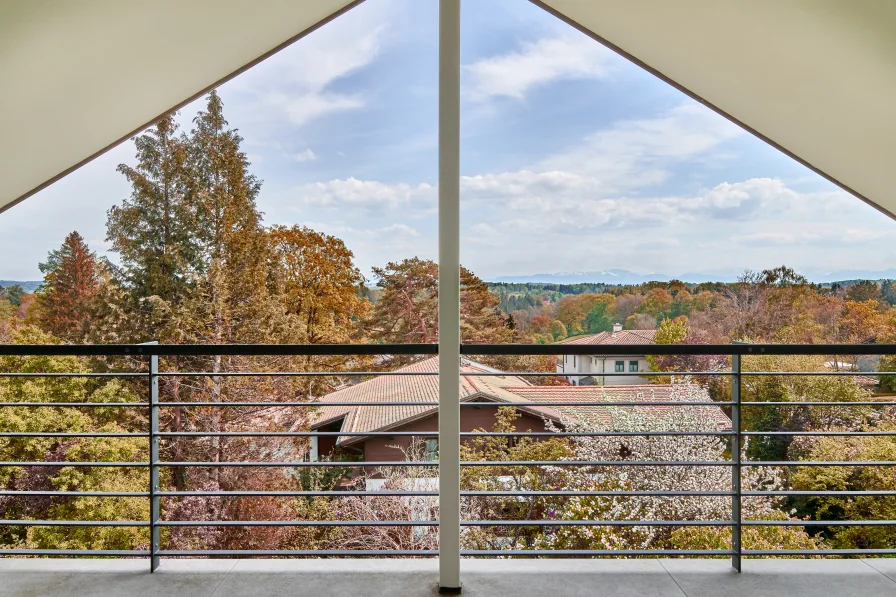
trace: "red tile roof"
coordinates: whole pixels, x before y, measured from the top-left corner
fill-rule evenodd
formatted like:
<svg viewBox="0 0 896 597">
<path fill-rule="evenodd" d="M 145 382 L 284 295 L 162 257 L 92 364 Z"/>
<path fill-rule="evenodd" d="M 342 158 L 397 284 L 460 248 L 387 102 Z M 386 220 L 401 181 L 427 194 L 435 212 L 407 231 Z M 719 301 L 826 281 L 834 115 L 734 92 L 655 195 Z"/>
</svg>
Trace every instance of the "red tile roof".
<svg viewBox="0 0 896 597">
<path fill-rule="evenodd" d="M 581 336 L 577 336 L 563 340 L 556 344 L 594 345 L 651 345 L 656 343 L 654 338 L 657 330 L 622 330 L 617 332 L 601 332 L 596 334 Z"/>
</svg>

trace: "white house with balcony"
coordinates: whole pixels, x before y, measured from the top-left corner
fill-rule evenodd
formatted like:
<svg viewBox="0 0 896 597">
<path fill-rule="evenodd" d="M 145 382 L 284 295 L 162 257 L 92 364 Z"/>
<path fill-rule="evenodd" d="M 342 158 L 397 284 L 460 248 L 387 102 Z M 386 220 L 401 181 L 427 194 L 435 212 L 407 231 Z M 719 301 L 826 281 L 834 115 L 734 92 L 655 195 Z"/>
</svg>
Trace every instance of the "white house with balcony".
<svg viewBox="0 0 896 597">
<path fill-rule="evenodd" d="M 602 355 L 565 355 L 558 357 L 557 372 L 567 378 L 572 385 L 635 385 L 647 383 L 648 379 L 637 374 L 649 370 L 643 347 L 655 344 L 655 330 L 623 330 L 621 324 L 615 323 L 612 331 L 569 338 L 557 344 L 570 345 L 633 346 L 631 353 L 610 356 Z"/>
</svg>

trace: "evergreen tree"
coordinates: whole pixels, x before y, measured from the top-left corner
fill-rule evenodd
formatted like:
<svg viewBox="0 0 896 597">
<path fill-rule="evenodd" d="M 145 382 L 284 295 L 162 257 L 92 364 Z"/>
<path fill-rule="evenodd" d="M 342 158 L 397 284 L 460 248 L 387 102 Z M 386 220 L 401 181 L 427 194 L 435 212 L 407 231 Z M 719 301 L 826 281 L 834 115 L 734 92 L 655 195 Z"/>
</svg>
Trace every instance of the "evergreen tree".
<svg viewBox="0 0 896 597">
<path fill-rule="evenodd" d="M 22 287 L 18 284 L 15 284 L 5 287 L 0 286 L 0 301 L 5 301 L 18 308 L 22 303 L 23 298 L 26 293 Z"/>
<path fill-rule="evenodd" d="M 130 290 L 130 298 L 138 300 L 153 296 L 171 305 L 177 304 L 187 295 L 195 272 L 201 265 L 195 241 L 197 229 L 186 194 L 186 141 L 178 136 L 173 114 L 163 118 L 144 134 L 134 138 L 138 163 L 134 168 L 121 163 L 117 168 L 128 180 L 132 187 L 131 196 L 109 210 L 107 220 L 107 240 L 112 243 L 112 249 L 119 253 L 122 266 L 123 280 Z"/>
<path fill-rule="evenodd" d="M 44 276 L 44 283 L 38 292 L 36 304 L 36 320 L 41 328 L 54 336 L 69 342 L 82 342 L 89 331 L 94 299 L 98 294 L 102 282 L 101 273 L 102 267 L 95 254 L 90 251 L 82 236 L 75 231 L 67 236 L 60 248 L 49 253 L 47 261 L 38 265 Z"/>
<path fill-rule="evenodd" d="M 192 313 L 186 313 L 184 333 L 193 335 L 192 341 L 216 343 L 263 341 L 267 335 L 255 325 L 265 298 L 266 268 L 266 241 L 255 201 L 262 183 L 248 171 L 249 162 L 240 148 L 241 138 L 235 129 L 230 129 L 223 115 L 223 105 L 218 95 L 213 91 L 208 98 L 207 108 L 195 117 L 193 128 L 187 142 L 187 197 L 192 210 L 194 241 L 198 250 L 196 267 L 200 275 L 200 289 L 191 306 Z"/>
</svg>

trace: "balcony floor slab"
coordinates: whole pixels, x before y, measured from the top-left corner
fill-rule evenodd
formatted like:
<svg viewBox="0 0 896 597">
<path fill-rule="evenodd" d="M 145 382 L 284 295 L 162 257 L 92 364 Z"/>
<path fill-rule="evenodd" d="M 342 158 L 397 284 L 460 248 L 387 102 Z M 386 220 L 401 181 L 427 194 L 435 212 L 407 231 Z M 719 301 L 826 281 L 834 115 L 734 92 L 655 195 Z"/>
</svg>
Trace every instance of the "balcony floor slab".
<svg viewBox="0 0 896 597">
<path fill-rule="evenodd" d="M 334 595 L 355 597 L 402 596 L 429 596 L 435 594 L 438 575 L 437 562 L 433 559 L 384 560 L 380 559 L 334 560 L 243 559 L 239 560 L 165 559 L 155 574 L 149 574 L 146 560 L 6 559 L 0 559 L 0 596 L 57 596 L 170 595 L 227 597 L 243 595 L 313 597 Z M 599 595 L 609 597 L 642 595 L 685 597 L 783 597 L 859 595 L 863 597 L 896 596 L 896 560 L 744 560 L 742 574 L 735 573 L 727 560 L 624 560 L 520 559 L 516 560 L 464 560 L 461 565 L 465 596 L 480 597 L 504 595 L 565 597 Z"/>
</svg>

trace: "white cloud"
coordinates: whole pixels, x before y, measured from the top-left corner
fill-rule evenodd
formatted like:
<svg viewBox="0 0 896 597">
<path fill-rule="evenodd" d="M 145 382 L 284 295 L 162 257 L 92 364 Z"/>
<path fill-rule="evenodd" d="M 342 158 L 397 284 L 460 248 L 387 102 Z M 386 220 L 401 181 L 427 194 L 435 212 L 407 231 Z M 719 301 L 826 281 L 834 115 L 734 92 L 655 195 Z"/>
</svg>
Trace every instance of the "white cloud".
<svg viewBox="0 0 896 597">
<path fill-rule="evenodd" d="M 331 235 L 371 237 L 378 237 L 383 238 L 385 234 L 390 238 L 394 238 L 394 236 L 413 237 L 420 237 L 419 231 L 409 225 L 398 223 L 383 227 L 375 228 L 355 228 L 341 223 L 337 224 L 318 222 L 304 222 L 300 225 Z"/>
<path fill-rule="evenodd" d="M 380 53 L 385 26 L 381 23 L 385 17 L 380 11 L 359 7 L 364 10 L 354 10 L 312 33 L 266 61 L 263 65 L 249 70 L 224 86 L 223 93 L 238 93 L 243 100 L 240 107 L 250 119 L 271 119 L 273 114 L 284 115 L 292 125 L 301 126 L 328 114 L 361 108 L 366 104 L 362 93 L 346 93 L 333 89 L 334 84 L 370 65 Z"/>
<path fill-rule="evenodd" d="M 471 97 L 480 100 L 496 96 L 507 96 L 521 100 L 530 89 L 559 79 L 578 79 L 599 78 L 607 75 L 609 61 L 613 54 L 597 42 L 579 33 L 570 33 L 558 37 L 546 38 L 523 44 L 521 49 L 504 54 L 480 60 L 463 68 L 471 77 Z"/>
<path fill-rule="evenodd" d="M 360 180 L 351 177 L 347 179 L 339 179 L 302 185 L 298 190 L 299 197 L 305 204 L 339 209 L 356 208 L 379 212 L 396 208 L 422 210 L 435 208 L 436 192 L 434 187 L 425 183 L 414 186 L 402 183 L 389 184 L 378 181 Z"/>
<path fill-rule="evenodd" d="M 586 137 L 582 143 L 568 151 L 548 158 L 535 165 L 534 169 L 544 171 L 568 171 L 590 176 L 602 182 L 604 194 L 615 194 L 621 190 L 660 184 L 669 178 L 671 166 L 705 155 L 743 132 L 740 128 L 702 106 L 694 104 L 684 104 L 652 118 L 619 121 Z"/>
<path fill-rule="evenodd" d="M 316 154 L 309 148 L 303 151 L 293 154 L 292 157 L 293 160 L 299 162 L 304 162 L 316 160 L 317 158 Z"/>
<path fill-rule="evenodd" d="M 570 230 L 588 231 L 607 226 L 653 225 L 684 217 L 697 208 L 719 214 L 733 213 L 739 205 L 745 209 L 771 195 L 783 192 L 780 181 L 769 179 L 732 185 L 721 185 L 698 198 L 638 198 L 645 189 L 658 185 L 669 177 L 671 169 L 686 161 L 701 158 L 741 133 L 740 129 L 700 106 L 685 105 L 665 112 L 654 118 L 621 121 L 587 136 L 580 144 L 564 152 L 544 159 L 528 168 L 512 172 L 492 173 L 461 177 L 462 199 L 505 209 L 518 214 L 551 215 L 551 221 Z"/>
</svg>

